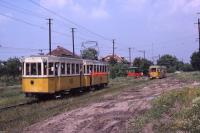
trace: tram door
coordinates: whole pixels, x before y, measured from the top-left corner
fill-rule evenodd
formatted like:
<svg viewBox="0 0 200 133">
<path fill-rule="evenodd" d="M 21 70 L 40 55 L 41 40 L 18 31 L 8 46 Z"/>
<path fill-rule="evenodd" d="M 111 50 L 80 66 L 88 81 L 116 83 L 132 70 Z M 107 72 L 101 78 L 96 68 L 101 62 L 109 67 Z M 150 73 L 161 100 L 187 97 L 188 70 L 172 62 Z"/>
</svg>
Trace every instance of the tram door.
<svg viewBox="0 0 200 133">
<path fill-rule="evenodd" d="M 57 85 L 56 84 L 57 88 L 56 90 L 60 90 L 61 83 L 60 78 L 60 64 L 61 63 L 57 62 L 55 64 L 55 76 L 57 83 L 56 81 Z"/>
</svg>

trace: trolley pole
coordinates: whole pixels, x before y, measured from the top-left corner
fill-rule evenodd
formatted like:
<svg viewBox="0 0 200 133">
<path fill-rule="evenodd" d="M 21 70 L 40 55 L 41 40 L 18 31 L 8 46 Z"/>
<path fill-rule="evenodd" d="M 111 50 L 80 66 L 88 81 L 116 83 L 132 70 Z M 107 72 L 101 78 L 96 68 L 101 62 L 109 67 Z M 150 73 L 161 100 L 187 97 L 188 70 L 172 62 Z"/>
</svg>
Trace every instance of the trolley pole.
<svg viewBox="0 0 200 133">
<path fill-rule="evenodd" d="M 198 26 L 199 38 L 198 37 L 199 43 L 199 53 L 200 51 L 200 19 L 198 17 Z"/>
<path fill-rule="evenodd" d="M 146 59 L 146 51 L 144 50 L 140 50 L 139 52 L 143 53 L 143 58 Z"/>
<path fill-rule="evenodd" d="M 48 20 L 49 30 L 49 53 L 51 56 L 51 27 L 52 23 L 50 22 L 54 19 L 48 18 L 50 19 L 46 19 Z"/>
<path fill-rule="evenodd" d="M 115 39 L 113 39 L 113 55 L 112 55 L 114 59 L 115 49 Z"/>
<path fill-rule="evenodd" d="M 72 32 L 72 39 L 73 51 L 73 58 L 75 56 L 75 52 L 74 41 L 74 30 L 77 28 L 71 28 Z"/>
</svg>

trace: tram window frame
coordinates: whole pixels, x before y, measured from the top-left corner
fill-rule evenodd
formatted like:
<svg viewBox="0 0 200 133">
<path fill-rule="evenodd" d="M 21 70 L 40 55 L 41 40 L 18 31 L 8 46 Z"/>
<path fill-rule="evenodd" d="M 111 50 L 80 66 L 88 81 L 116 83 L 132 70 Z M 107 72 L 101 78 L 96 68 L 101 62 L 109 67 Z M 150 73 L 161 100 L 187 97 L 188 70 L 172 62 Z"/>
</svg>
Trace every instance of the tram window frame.
<svg viewBox="0 0 200 133">
<path fill-rule="evenodd" d="M 53 62 L 49 62 L 48 65 L 48 75 L 52 75 L 50 76 L 54 75 L 55 67 Z"/>
<path fill-rule="evenodd" d="M 30 63 L 31 71 L 30 70 L 30 75 L 37 75 L 37 63 Z"/>
<path fill-rule="evenodd" d="M 43 62 L 43 75 L 47 75 L 47 62 Z"/>
<path fill-rule="evenodd" d="M 30 75 L 30 63 L 26 63 L 26 75 Z"/>
<path fill-rule="evenodd" d="M 23 61 L 22 66 L 22 75 L 24 75 L 24 65 L 25 63 Z"/>
<path fill-rule="evenodd" d="M 67 63 L 67 75 L 70 75 L 71 73 L 71 64 L 69 63 Z"/>
<path fill-rule="evenodd" d="M 75 72 L 75 64 L 73 62 L 71 65 L 71 71 L 72 69 L 71 74 L 75 74 L 76 70 Z"/>
<path fill-rule="evenodd" d="M 66 68 L 65 63 L 62 62 L 61 65 L 61 75 L 65 75 L 66 71 Z"/>
<path fill-rule="evenodd" d="M 80 74 L 80 64 L 76 64 L 76 74 Z"/>
</svg>

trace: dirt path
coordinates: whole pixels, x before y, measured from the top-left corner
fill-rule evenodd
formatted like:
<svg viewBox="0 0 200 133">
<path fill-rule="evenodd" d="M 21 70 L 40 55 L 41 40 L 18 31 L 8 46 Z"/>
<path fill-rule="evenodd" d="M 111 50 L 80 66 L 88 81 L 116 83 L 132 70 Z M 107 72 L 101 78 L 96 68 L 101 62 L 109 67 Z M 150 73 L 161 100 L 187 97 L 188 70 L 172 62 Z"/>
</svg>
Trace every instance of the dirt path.
<svg viewBox="0 0 200 133">
<path fill-rule="evenodd" d="M 173 78 L 172 76 L 167 78 L 153 81 L 152 84 L 146 85 L 145 87 L 139 86 L 136 88 L 129 88 L 124 91 L 119 95 L 115 97 L 109 96 L 105 96 L 102 102 L 90 104 L 90 105 L 80 108 L 67 112 L 33 125 L 24 130 L 27 132 L 35 132 L 50 133 L 59 132 L 74 133 L 78 132 L 85 133 L 94 133 L 118 132 L 122 133 L 127 132 L 128 120 L 133 117 L 147 109 L 150 108 L 150 100 L 151 100 L 162 93 L 175 89 L 178 89 L 190 85 L 194 85 L 194 83 L 189 82 L 185 81 L 181 81 Z"/>
</svg>

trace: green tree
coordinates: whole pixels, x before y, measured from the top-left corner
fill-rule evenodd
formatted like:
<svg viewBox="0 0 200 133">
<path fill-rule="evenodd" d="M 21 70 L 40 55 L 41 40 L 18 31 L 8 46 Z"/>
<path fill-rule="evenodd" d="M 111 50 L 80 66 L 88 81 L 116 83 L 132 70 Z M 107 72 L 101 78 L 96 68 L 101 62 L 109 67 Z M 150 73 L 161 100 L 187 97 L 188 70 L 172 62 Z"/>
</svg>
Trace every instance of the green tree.
<svg viewBox="0 0 200 133">
<path fill-rule="evenodd" d="M 176 70 L 180 70 L 181 67 L 180 67 L 183 63 L 179 61 L 178 60 L 175 56 L 170 55 L 166 54 L 168 55 L 163 55 L 157 62 L 158 65 L 166 66 L 167 67 L 167 71 L 170 72 L 175 72 Z"/>
<path fill-rule="evenodd" d="M 182 68 L 183 71 L 186 72 L 194 71 L 194 70 L 191 64 L 187 63 L 185 63 Z"/>
<path fill-rule="evenodd" d="M 89 48 L 82 51 L 82 58 L 85 59 L 98 60 L 98 53 L 96 49 L 92 48 Z"/>
<path fill-rule="evenodd" d="M 200 52 L 194 52 L 191 57 L 191 62 L 192 66 L 194 69 L 195 70 L 200 70 Z"/>
<path fill-rule="evenodd" d="M 123 63 L 116 63 L 114 64 L 110 64 L 110 77 L 114 79 L 114 78 L 118 77 L 122 77 L 127 76 L 127 73 L 128 65 Z"/>
<path fill-rule="evenodd" d="M 138 67 L 142 70 L 145 75 L 149 74 L 148 73 L 148 70 L 151 65 L 153 65 L 153 62 L 150 61 L 146 59 L 138 57 L 139 58 L 135 58 L 133 62 L 133 66 Z"/>
<path fill-rule="evenodd" d="M 21 62 L 20 62 L 19 58 L 15 58 L 17 57 L 13 58 L 9 58 L 6 63 L 6 68 L 8 76 L 12 76 L 14 79 L 17 75 L 18 77 L 21 73 L 21 69 L 20 71 L 21 66 Z"/>
<path fill-rule="evenodd" d="M 6 71 L 5 62 L 4 61 L 0 61 L 0 77 L 1 77 L 6 75 Z"/>
</svg>

